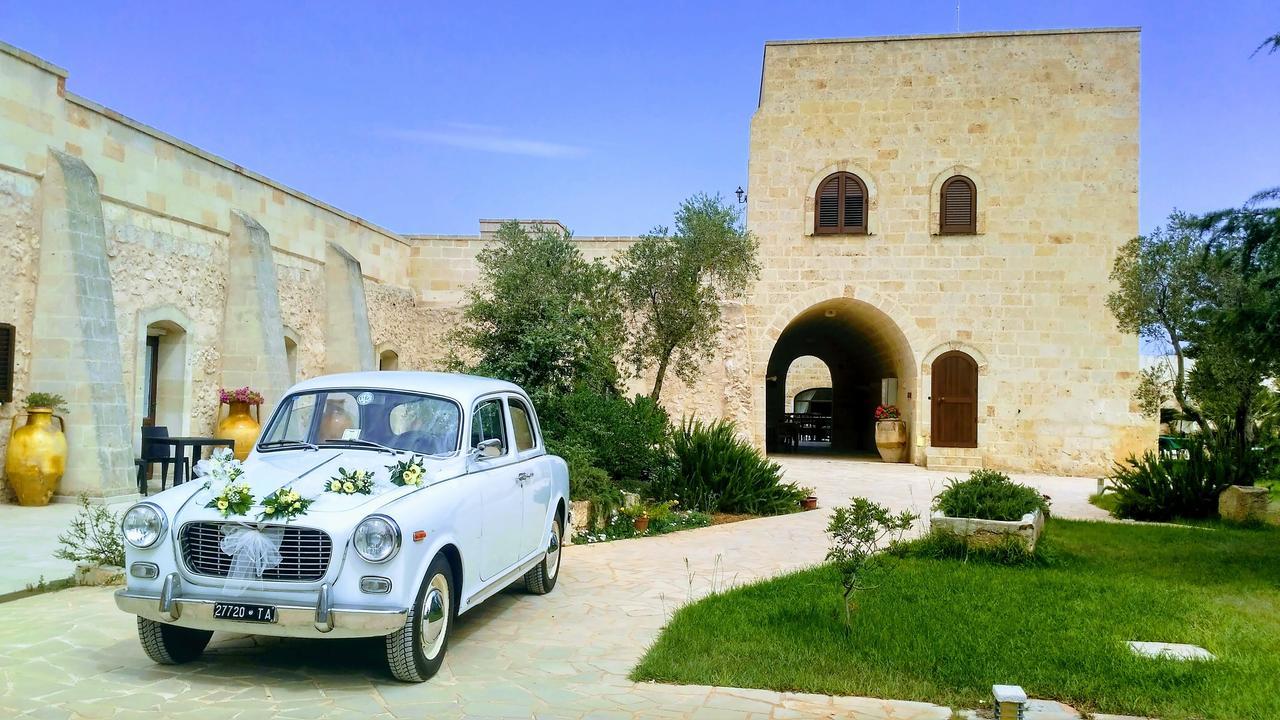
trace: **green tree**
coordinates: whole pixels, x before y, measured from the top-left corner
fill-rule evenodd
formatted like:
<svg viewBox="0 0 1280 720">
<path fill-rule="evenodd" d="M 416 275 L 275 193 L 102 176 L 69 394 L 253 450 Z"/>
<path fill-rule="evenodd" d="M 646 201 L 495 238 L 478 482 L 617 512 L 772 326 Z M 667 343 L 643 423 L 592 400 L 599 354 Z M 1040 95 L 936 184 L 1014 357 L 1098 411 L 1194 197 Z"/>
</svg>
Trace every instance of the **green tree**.
<svg viewBox="0 0 1280 720">
<path fill-rule="evenodd" d="M 450 368 L 505 379 L 522 385 L 538 404 L 581 387 L 596 392 L 613 392 L 619 377 L 616 361 L 624 346 L 623 319 L 617 274 L 601 262 L 586 262 L 567 234 L 545 226 L 528 229 L 513 221 L 502 224 L 493 243 L 478 254 L 477 261 L 481 269 L 478 281 L 471 286 L 459 326 L 450 334 Z"/>
<path fill-rule="evenodd" d="M 1105 301 L 1122 331 L 1139 335 L 1155 343 L 1175 358 L 1171 368 L 1156 368 L 1145 373 L 1136 394 L 1148 415 L 1155 416 L 1167 390 L 1172 395 L 1183 415 L 1205 428 L 1205 421 L 1187 394 L 1187 372 L 1186 355 L 1197 311 L 1204 299 L 1205 276 L 1203 260 L 1205 246 L 1200 229 L 1191 217 L 1175 211 L 1164 226 L 1147 235 L 1133 238 L 1122 246 L 1114 262 L 1110 277 L 1115 286 Z"/>
<path fill-rule="evenodd" d="M 1189 355 L 1197 361 L 1190 375 L 1191 390 L 1208 415 L 1218 425 L 1232 434 L 1232 449 L 1240 467 L 1248 467 L 1247 459 L 1253 443 L 1258 399 L 1265 397 L 1264 381 L 1280 373 L 1280 209 L 1271 204 L 1280 199 L 1280 188 L 1258 193 L 1242 207 L 1206 214 L 1195 221 L 1207 244 L 1204 256 L 1206 302 L 1196 309 Z"/>
<path fill-rule="evenodd" d="M 742 226 L 740 210 L 719 197 L 699 194 L 683 202 L 675 214 L 673 228 L 658 227 L 630 247 L 620 260 L 623 293 L 635 327 L 627 355 L 637 373 L 650 366 L 657 366 L 651 398 L 658 401 L 669 370 L 687 383 L 697 378 L 702 362 L 716 350 L 723 303 L 742 297 L 760 272 L 756 256 L 758 243 Z"/>
</svg>

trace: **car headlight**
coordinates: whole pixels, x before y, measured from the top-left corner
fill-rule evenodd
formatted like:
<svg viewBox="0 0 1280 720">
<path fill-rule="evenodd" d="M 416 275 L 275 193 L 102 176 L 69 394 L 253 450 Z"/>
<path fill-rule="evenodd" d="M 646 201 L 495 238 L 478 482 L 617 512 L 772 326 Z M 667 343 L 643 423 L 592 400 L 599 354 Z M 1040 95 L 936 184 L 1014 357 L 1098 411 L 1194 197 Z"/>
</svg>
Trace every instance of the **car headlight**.
<svg viewBox="0 0 1280 720">
<path fill-rule="evenodd" d="M 137 548 L 147 548 L 155 544 L 165 532 L 166 520 L 163 511 L 157 506 L 151 503 L 139 503 L 130 508 L 125 514 L 121 523 L 122 531 L 125 539 L 133 546 Z"/>
<path fill-rule="evenodd" d="M 395 555 L 400 546 L 401 540 L 400 529 L 393 519 L 384 515 L 371 515 L 357 525 L 353 538 L 353 544 L 358 554 L 367 561 L 375 563 L 385 562 Z"/>
</svg>

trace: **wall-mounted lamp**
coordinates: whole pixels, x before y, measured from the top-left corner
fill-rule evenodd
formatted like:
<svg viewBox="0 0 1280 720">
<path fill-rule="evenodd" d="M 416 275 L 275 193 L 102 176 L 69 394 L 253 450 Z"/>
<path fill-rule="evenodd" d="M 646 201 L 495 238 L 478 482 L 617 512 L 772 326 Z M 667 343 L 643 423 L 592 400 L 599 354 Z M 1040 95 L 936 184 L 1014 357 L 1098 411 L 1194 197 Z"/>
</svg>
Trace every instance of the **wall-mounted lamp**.
<svg viewBox="0 0 1280 720">
<path fill-rule="evenodd" d="M 747 197 L 747 193 L 740 185 L 735 192 L 739 204 L 745 204 Z"/>
</svg>

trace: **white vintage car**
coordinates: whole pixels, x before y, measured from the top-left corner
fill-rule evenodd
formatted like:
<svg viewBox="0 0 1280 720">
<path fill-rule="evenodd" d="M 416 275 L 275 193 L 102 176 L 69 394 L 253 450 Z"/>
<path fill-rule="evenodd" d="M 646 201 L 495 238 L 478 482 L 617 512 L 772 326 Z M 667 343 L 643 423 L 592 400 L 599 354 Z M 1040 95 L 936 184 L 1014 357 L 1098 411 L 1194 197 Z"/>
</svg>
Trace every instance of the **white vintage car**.
<svg viewBox="0 0 1280 720">
<path fill-rule="evenodd" d="M 151 660 L 169 665 L 199 658 L 214 631 L 310 638 L 385 636 L 386 663 L 397 680 L 424 681 L 442 664 L 455 618 L 521 578 L 530 592 L 545 595 L 557 584 L 563 528 L 568 527 L 568 472 L 563 459 L 547 454 L 532 403 L 518 385 L 467 375 L 408 372 L 370 372 L 324 376 L 296 384 L 279 404 L 243 465 L 227 456 L 202 463 L 205 475 L 141 501 L 126 512 L 121 525 L 126 542 L 127 586 L 115 594 L 119 609 L 136 615 L 140 642 Z"/>
</svg>

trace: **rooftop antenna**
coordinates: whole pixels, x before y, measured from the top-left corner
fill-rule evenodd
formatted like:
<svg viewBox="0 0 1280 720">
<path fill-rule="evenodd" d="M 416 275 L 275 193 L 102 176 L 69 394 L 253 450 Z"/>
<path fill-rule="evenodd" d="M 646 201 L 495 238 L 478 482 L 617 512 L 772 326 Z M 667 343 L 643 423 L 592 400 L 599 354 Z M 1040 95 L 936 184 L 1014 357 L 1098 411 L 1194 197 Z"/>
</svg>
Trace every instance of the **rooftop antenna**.
<svg viewBox="0 0 1280 720">
<path fill-rule="evenodd" d="M 955 7 L 955 32 L 958 33 L 960 32 L 960 0 L 957 0 Z"/>
</svg>

